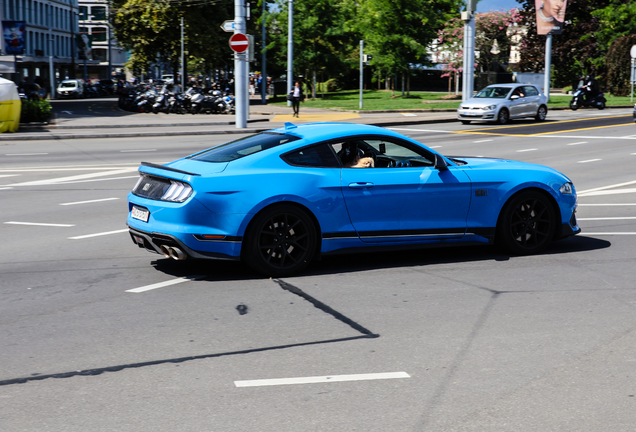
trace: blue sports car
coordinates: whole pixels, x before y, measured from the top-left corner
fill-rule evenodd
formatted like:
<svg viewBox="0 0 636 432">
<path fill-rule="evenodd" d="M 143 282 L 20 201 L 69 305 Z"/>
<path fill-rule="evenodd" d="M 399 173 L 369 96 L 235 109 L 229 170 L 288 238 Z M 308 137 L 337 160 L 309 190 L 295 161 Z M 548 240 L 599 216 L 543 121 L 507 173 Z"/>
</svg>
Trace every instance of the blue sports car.
<svg viewBox="0 0 636 432">
<path fill-rule="evenodd" d="M 139 180 L 129 196 L 128 224 L 133 242 L 142 248 L 179 260 L 188 258 L 242 260 L 258 272 L 271 276 L 285 276 L 299 272 L 319 255 L 449 245 L 498 243 L 512 254 L 538 253 L 552 241 L 581 232 L 575 217 L 577 198 L 573 184 L 565 175 L 545 166 L 507 160 L 471 157 L 447 157 L 405 136 L 380 127 L 340 123 L 295 125 L 288 123 L 283 127 L 249 136 L 208 149 L 164 165 L 142 162 Z"/>
</svg>

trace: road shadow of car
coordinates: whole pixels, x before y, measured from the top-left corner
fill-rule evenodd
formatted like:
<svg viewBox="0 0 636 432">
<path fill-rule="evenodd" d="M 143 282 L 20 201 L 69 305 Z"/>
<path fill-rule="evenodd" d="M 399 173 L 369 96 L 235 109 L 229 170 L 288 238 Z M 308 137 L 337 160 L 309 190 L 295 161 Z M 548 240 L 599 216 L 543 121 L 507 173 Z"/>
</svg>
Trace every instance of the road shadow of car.
<svg viewBox="0 0 636 432">
<path fill-rule="evenodd" d="M 499 248 L 487 245 L 438 248 L 412 249 L 395 251 L 352 253 L 326 256 L 314 262 L 305 270 L 294 277 L 327 275 L 394 268 L 483 261 L 507 261 L 519 257 L 502 252 Z M 255 280 L 268 277 L 257 273 L 241 262 L 233 261 L 193 260 L 177 261 L 167 258 L 151 262 L 157 271 L 177 277 L 187 277 L 198 274 L 202 279 L 217 281 Z M 538 256 L 560 255 L 593 251 L 611 247 L 610 241 L 579 235 L 558 241 L 553 243 Z"/>
</svg>

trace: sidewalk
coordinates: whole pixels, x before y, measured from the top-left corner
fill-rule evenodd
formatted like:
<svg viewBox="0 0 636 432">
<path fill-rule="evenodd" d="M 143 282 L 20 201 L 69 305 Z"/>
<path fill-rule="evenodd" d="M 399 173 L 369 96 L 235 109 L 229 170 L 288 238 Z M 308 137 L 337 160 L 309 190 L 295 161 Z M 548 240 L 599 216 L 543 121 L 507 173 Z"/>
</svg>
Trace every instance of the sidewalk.
<svg viewBox="0 0 636 432">
<path fill-rule="evenodd" d="M 114 100 L 115 110 L 106 115 L 76 114 L 63 111 L 57 112 L 54 106 L 54 117 L 48 125 L 20 125 L 18 132 L 0 134 L 0 145 L 5 141 L 30 140 L 134 137 L 153 136 L 172 136 L 252 133 L 280 127 L 286 122 L 297 124 L 317 122 L 346 122 L 384 126 L 389 126 L 456 121 L 455 110 L 445 111 L 417 110 L 417 112 L 394 112 L 343 112 L 314 108 L 306 108 L 301 105 L 299 118 L 292 117 L 292 108 L 278 105 L 260 105 L 260 99 L 252 101 L 246 128 L 235 128 L 235 115 L 215 114 L 202 114 L 190 115 L 139 113 L 127 112 L 118 109 Z"/>
</svg>

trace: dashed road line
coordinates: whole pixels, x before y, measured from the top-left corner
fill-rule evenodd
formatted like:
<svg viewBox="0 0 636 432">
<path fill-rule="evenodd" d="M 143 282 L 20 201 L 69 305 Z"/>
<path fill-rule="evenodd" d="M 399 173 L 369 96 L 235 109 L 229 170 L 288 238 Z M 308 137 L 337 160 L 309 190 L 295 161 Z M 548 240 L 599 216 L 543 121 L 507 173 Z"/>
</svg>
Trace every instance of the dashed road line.
<svg viewBox="0 0 636 432">
<path fill-rule="evenodd" d="M 535 148 L 529 148 L 531 149 L 527 149 L 517 150 L 518 153 L 529 152 L 533 151 L 537 151 L 539 149 Z"/>
<path fill-rule="evenodd" d="M 589 142 L 585 141 L 581 141 L 583 142 L 578 142 L 566 144 L 569 146 L 572 146 L 586 144 Z"/>
<path fill-rule="evenodd" d="M 580 161 L 576 162 L 581 164 L 595 162 L 603 160 L 601 159 L 592 159 L 588 160 Z"/>
<path fill-rule="evenodd" d="M 201 275 L 197 275 L 193 276 L 183 277 L 149 285 L 127 290 L 124 292 L 136 293 L 140 293 L 149 291 L 165 287 L 183 283 L 200 279 L 206 277 Z"/>
<path fill-rule="evenodd" d="M 108 198 L 100 199 L 85 201 L 75 202 L 65 203 L 61 203 L 58 205 L 63 206 L 76 205 L 83 204 L 94 203 L 107 201 L 118 200 L 119 198 L 114 197 L 112 198 Z"/>
<path fill-rule="evenodd" d="M 42 223 L 24 222 L 14 221 L 3 222 L 6 224 L 16 225 L 37 226 L 58 227 L 73 227 L 76 225 L 70 224 L 62 224 Z"/>
<path fill-rule="evenodd" d="M 73 240 L 77 240 L 96 237 L 122 233 L 127 232 L 129 232 L 129 229 L 124 229 L 120 230 L 113 231 L 98 233 L 79 236 L 71 237 L 67 238 Z"/>
<path fill-rule="evenodd" d="M 394 379 L 410 378 L 409 374 L 405 372 L 391 372 L 389 373 L 352 374 L 348 375 L 337 375 L 304 377 L 290 378 L 270 379 L 250 380 L 234 381 L 235 387 L 255 387 L 266 386 L 287 385 L 302 384 L 325 383 L 352 381 L 377 380 Z"/>
</svg>

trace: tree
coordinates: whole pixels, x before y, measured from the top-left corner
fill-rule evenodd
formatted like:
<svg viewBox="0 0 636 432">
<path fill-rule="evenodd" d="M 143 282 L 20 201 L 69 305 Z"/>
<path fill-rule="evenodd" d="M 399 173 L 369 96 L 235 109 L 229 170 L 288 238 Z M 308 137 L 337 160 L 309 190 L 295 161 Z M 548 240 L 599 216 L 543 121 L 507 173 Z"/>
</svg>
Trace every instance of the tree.
<svg viewBox="0 0 636 432">
<path fill-rule="evenodd" d="M 495 62 L 502 64 L 508 64 L 512 42 L 522 32 L 517 25 L 521 20 L 521 16 L 517 8 L 512 10 L 477 14 L 475 21 L 476 26 L 475 49 L 478 53 L 477 60 L 477 69 L 483 72 L 493 70 Z M 444 64 L 445 77 L 463 71 L 464 22 L 458 18 L 451 19 L 449 24 L 438 32 L 436 51 L 438 60 Z M 495 54 L 492 50 L 495 43 L 499 52 Z"/>
<path fill-rule="evenodd" d="M 361 34 L 368 48 L 368 52 L 373 53 L 372 64 L 388 74 L 405 74 L 410 78 L 409 71 L 413 64 L 429 64 L 427 48 L 436 37 L 438 29 L 444 27 L 459 10 L 461 2 L 457 0 L 361 0 L 356 3 L 357 10 L 355 21 L 352 26 Z M 410 89 L 410 80 L 407 83 L 407 89 Z"/>
<path fill-rule="evenodd" d="M 553 36 L 551 59 L 553 86 L 558 87 L 571 85 L 582 75 L 598 76 L 604 73 L 603 68 L 594 60 L 600 57 L 601 53 L 595 34 L 599 29 L 599 19 L 593 15 L 594 11 L 607 5 L 607 0 L 576 0 L 567 3 L 565 19 L 565 24 L 562 34 Z M 521 71 L 543 72 L 545 67 L 545 46 L 546 36 L 537 34 L 535 0 L 522 0 L 525 4 L 524 9 L 520 11 L 522 22 L 527 28 L 527 33 L 520 46 L 520 55 L 521 59 L 519 64 Z"/>
<path fill-rule="evenodd" d="M 613 94 L 619 96 L 625 96 L 629 95 L 631 90 L 630 79 L 631 60 L 630 53 L 631 47 L 636 44 L 636 34 L 616 38 L 609 47 L 606 59 L 607 70 L 607 89 Z"/>
<path fill-rule="evenodd" d="M 234 16 L 232 5 L 228 3 L 215 3 L 211 1 L 192 1 L 174 2 L 170 0 L 111 0 L 110 7 L 111 14 L 110 18 L 115 37 L 122 46 L 132 53 L 128 64 L 131 69 L 141 72 L 147 70 L 150 64 L 156 61 L 158 57 L 171 63 L 175 72 L 180 62 L 181 48 L 181 18 L 184 17 L 186 48 L 190 57 L 203 59 L 208 63 L 224 63 L 231 53 L 227 44 L 218 44 L 226 36 L 220 28 L 221 22 Z"/>
</svg>

